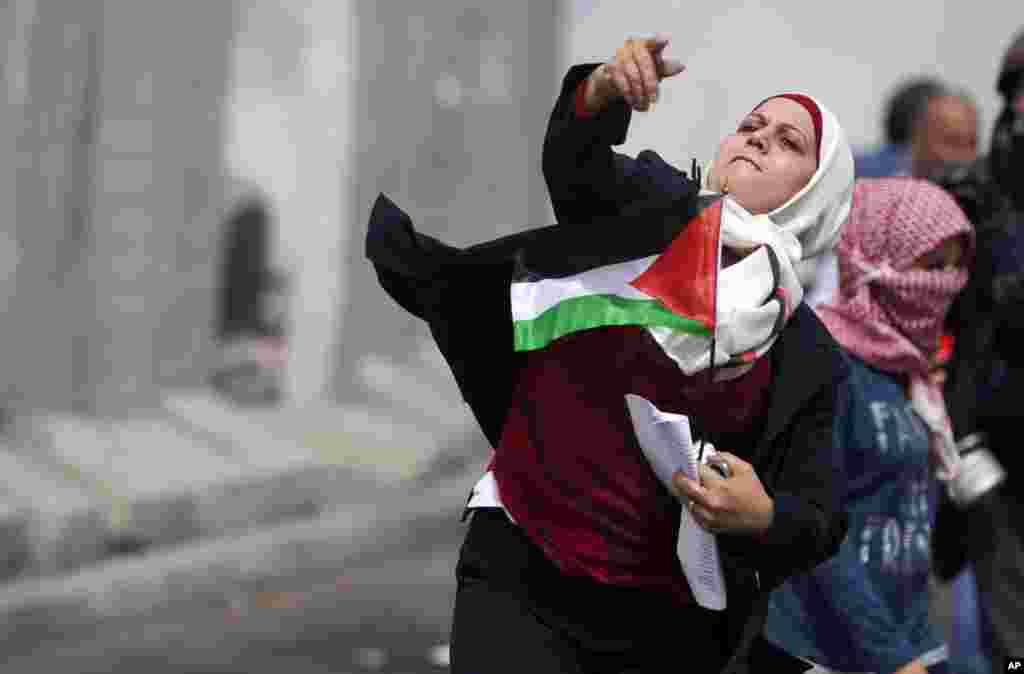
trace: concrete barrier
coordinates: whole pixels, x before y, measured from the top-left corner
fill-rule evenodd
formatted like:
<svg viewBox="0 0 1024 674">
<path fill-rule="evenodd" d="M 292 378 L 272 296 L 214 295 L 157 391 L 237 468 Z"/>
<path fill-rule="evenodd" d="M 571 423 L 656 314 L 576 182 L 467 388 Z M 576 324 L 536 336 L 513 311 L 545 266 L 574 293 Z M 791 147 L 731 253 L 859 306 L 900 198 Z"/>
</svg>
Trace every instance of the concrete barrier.
<svg viewBox="0 0 1024 674">
<path fill-rule="evenodd" d="M 464 527 L 458 519 L 468 491 L 485 466 L 482 460 L 463 473 L 429 489 L 415 489 L 403 484 L 381 485 L 373 501 L 332 511 L 310 519 L 255 528 L 239 536 L 202 539 L 135 558 L 117 559 L 66 576 L 23 580 L 0 587 L 0 653 L 5 639 L 36 630 L 43 619 L 62 638 L 74 638 L 77 629 L 93 629 L 99 622 L 141 617 L 172 604 L 188 603 L 229 607 L 248 587 L 259 586 L 265 579 L 287 577 L 298 573 L 344 575 L 346 567 L 368 568 L 387 560 L 398 560 L 442 539 L 449 545 L 460 538 Z M 451 574 L 454 569 L 447 566 L 438 573 Z"/>
<path fill-rule="evenodd" d="M 24 507 L 6 500 L 6 493 L 3 500 L 0 500 L 0 583 L 21 574 L 30 564 L 33 552 L 29 532 L 29 514 Z"/>
<path fill-rule="evenodd" d="M 104 420 L 65 414 L 23 415 L 17 420 L 6 452 L 0 452 L 0 482 L 10 493 L 0 500 L 0 510 L 13 533 L 24 518 L 31 556 L 17 573 L 51 574 L 69 570 L 127 549 L 180 544 L 200 537 L 225 535 L 265 524 L 313 516 L 332 506 L 371 502 L 383 484 L 399 481 L 410 473 L 412 464 L 404 460 L 388 462 L 379 450 L 361 454 L 350 446 L 351 438 L 336 427 L 351 415 L 337 414 L 332 435 L 303 422 L 302 418 L 277 418 L 278 429 L 257 422 L 243 413 L 211 415 L 216 406 L 207 401 L 205 418 L 197 412 L 202 405 L 179 405 L 184 414 L 155 413 L 147 418 Z M 412 431 L 389 438 L 397 445 L 424 445 L 422 434 Z M 13 562 L 24 554 L 12 547 L 6 553 Z M 19 538 L 12 533 L 10 547 Z"/>
<path fill-rule="evenodd" d="M 53 574 L 67 571 L 98 560 L 104 556 L 104 543 L 107 531 L 105 512 L 109 510 L 109 504 L 57 473 L 13 451 L 6 445 L 0 445 L 0 472 L 4 492 L 3 515 L 4 557 L 8 563 L 5 575 L 8 579 L 21 574 Z"/>
</svg>

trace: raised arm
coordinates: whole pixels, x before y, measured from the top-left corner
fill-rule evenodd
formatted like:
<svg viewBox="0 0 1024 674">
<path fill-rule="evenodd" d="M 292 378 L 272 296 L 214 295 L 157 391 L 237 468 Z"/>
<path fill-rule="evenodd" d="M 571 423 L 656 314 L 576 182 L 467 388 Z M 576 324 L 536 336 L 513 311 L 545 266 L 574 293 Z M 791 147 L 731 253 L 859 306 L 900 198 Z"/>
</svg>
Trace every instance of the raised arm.
<svg viewBox="0 0 1024 674">
<path fill-rule="evenodd" d="M 634 159 L 611 149 L 625 141 L 632 110 L 648 111 L 656 98 L 659 80 L 682 72 L 683 65 L 661 59 L 661 52 L 668 43 L 663 37 L 649 40 L 628 40 L 610 63 L 573 66 L 564 79 L 561 92 L 550 117 L 543 149 L 543 171 L 558 223 L 586 223 L 597 217 L 619 215 L 631 204 L 659 197 L 677 198 L 696 189 L 684 173 L 667 164 L 653 152 L 644 152 Z"/>
</svg>

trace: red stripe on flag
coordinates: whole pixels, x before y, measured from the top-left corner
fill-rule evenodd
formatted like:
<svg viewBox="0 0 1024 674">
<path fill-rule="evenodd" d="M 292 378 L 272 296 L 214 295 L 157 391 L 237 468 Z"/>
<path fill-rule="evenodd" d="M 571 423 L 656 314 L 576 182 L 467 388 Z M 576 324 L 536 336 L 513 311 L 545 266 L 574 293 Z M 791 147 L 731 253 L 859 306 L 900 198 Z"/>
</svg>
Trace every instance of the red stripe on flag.
<svg viewBox="0 0 1024 674">
<path fill-rule="evenodd" d="M 709 329 L 714 329 L 721 212 L 721 201 L 718 200 L 695 216 L 650 267 L 629 284 L 659 300 L 676 314 L 699 321 Z"/>
</svg>

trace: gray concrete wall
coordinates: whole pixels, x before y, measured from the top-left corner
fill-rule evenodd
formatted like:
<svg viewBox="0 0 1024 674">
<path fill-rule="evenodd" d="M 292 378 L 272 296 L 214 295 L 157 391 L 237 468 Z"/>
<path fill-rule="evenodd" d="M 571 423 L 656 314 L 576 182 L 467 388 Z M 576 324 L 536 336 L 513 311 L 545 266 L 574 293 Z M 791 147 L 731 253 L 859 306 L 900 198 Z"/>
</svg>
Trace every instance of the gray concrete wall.
<svg viewBox="0 0 1024 674">
<path fill-rule="evenodd" d="M 17 261 L 3 295 L 4 338 L 0 345 L 0 370 L 7 404 L 23 408 L 76 410 L 116 415 L 155 405 L 165 384 L 201 383 L 209 356 L 223 176 L 222 105 L 234 19 L 233 2 L 161 2 L 157 0 L 12 0 L 4 10 L 9 38 L 4 76 L 8 96 L 0 131 L 5 158 L 1 233 L 17 242 Z"/>
<path fill-rule="evenodd" d="M 418 351 L 417 341 L 429 337 L 425 327 L 404 313 L 380 289 L 363 252 L 366 221 L 375 196 L 384 191 L 411 214 L 420 229 L 456 245 L 471 244 L 549 221 L 550 211 L 540 167 L 541 142 L 561 73 L 557 72 L 556 2 L 455 2 L 419 7 L 393 1 L 357 4 L 359 36 L 356 131 L 358 172 L 351 226 L 353 232 L 343 271 L 348 300 L 343 322 L 334 394 L 340 400 L 365 400 L 368 394 L 359 375 L 360 362 L 372 352 L 403 362 L 410 362 Z"/>
<path fill-rule="evenodd" d="M 268 197 L 274 216 L 270 262 L 289 275 L 288 356 L 284 379 L 285 403 L 299 407 L 328 400 L 339 336 L 339 321 L 346 299 L 344 249 L 352 233 L 352 193 L 356 175 L 361 169 L 356 154 L 352 120 L 356 106 L 353 87 L 358 71 L 358 46 L 363 36 L 355 29 L 353 8 L 358 0 L 312 0 L 291 3 L 280 0 L 254 0 L 241 3 L 240 26 L 235 42 L 228 111 L 227 162 L 234 176 L 258 186 Z"/>
<path fill-rule="evenodd" d="M 91 138 L 89 94 L 94 84 L 94 38 L 101 24 L 100 2 L 93 0 L 71 3 L 48 0 L 17 0 L 7 8 L 13 35 L 9 42 L 6 68 L 7 102 L 4 117 L 5 174 L 4 227 L 17 244 L 18 262 L 8 287 L 10 293 L 4 316 L 4 337 L 0 352 L 7 398 L 20 405 L 73 407 L 84 393 L 80 357 L 83 345 L 82 320 L 92 299 L 83 270 L 87 257 L 89 147 Z"/>
<path fill-rule="evenodd" d="M 223 167 L 222 107 L 234 19 L 231 2 L 106 0 L 102 43 L 95 170 L 91 280 L 95 283 L 96 308 L 89 348 L 89 396 L 98 412 L 116 413 L 134 406 L 157 404 L 164 386 L 200 383 L 210 361 L 217 266 L 220 256 Z"/>
</svg>

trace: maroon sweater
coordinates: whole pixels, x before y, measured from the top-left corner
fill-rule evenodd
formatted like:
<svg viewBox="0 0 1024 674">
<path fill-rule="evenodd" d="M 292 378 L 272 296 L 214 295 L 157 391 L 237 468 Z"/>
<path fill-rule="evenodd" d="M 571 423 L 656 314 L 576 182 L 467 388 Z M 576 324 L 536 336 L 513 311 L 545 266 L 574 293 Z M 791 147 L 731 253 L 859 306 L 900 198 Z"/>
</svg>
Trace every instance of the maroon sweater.
<svg viewBox="0 0 1024 674">
<path fill-rule="evenodd" d="M 712 382 L 707 372 L 687 378 L 642 327 L 609 327 L 589 330 L 565 336 L 544 349 L 528 353 L 492 465 L 502 503 L 525 532 L 565 574 L 590 577 L 604 583 L 671 592 L 682 604 L 694 602 L 675 552 L 681 505 L 657 479 L 638 444 L 624 397 L 628 392 L 641 396 L 663 411 L 690 415 L 702 433 L 719 438 L 750 431 L 766 408 L 771 373 L 770 358 L 761 358 L 750 372 L 734 381 Z M 746 448 L 720 447 L 742 456 Z"/>
</svg>

